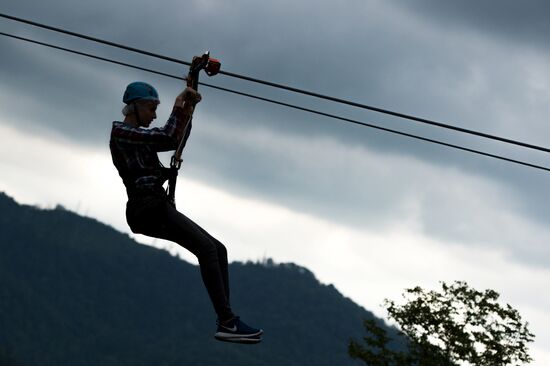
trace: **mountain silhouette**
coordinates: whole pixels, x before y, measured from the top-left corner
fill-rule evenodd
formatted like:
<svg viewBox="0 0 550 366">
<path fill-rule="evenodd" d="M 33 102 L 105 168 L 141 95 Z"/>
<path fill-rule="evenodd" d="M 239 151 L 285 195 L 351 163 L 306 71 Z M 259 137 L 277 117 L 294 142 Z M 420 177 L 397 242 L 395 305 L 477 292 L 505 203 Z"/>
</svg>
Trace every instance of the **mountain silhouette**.
<svg viewBox="0 0 550 366">
<path fill-rule="evenodd" d="M 309 270 L 291 263 L 277 264 L 270 259 L 259 263 L 230 263 L 230 274 L 232 305 L 249 323 L 261 325 L 265 332 L 263 343 L 253 346 L 218 342 L 213 337 L 215 330 L 215 315 L 201 280 L 198 267 L 170 254 L 166 251 L 137 243 L 127 235 L 93 219 L 80 216 L 59 206 L 54 209 L 45 209 L 19 204 L 7 195 L 0 192 L 0 330 L 0 365 L 69 365 L 73 366 L 174 365 L 350 365 L 359 364 L 347 355 L 347 345 L 351 337 L 359 339 L 364 335 L 362 320 L 374 315 L 342 295 L 331 285 L 321 284 Z"/>
</svg>

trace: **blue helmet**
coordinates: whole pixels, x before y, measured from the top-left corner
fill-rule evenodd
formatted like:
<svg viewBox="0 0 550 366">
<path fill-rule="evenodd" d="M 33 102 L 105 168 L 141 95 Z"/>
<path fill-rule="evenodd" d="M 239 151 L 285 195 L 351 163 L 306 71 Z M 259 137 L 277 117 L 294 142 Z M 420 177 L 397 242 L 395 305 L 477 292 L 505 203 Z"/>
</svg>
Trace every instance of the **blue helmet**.
<svg viewBox="0 0 550 366">
<path fill-rule="evenodd" d="M 123 100 L 124 104 L 129 104 L 134 102 L 138 100 L 148 100 L 160 103 L 159 97 L 158 93 L 154 87 L 147 83 L 137 81 L 139 82 L 133 82 L 128 85 L 124 93 Z"/>
</svg>

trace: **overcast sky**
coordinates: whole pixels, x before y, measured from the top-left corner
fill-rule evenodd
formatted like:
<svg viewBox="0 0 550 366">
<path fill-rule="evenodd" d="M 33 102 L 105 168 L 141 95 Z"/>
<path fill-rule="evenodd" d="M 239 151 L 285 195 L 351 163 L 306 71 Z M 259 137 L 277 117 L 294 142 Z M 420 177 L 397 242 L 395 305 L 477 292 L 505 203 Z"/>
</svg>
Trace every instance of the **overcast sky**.
<svg viewBox="0 0 550 366">
<path fill-rule="evenodd" d="M 342 293 L 381 316 L 386 315 L 380 305 L 384 298 L 397 299 L 404 288 L 420 285 L 432 288 L 441 280 L 467 280 L 473 287 L 495 289 L 529 321 L 537 339 L 532 351 L 538 365 L 550 364 L 550 326 L 548 284 L 550 280 L 550 211 L 547 195 L 550 173 L 252 100 L 202 87 L 203 100 L 197 109 L 178 185 L 178 207 L 228 245 L 231 260 L 257 260 L 267 256 L 277 261 L 291 261 L 310 268 L 322 282 L 334 284 Z M 79 2 L 64 0 L 45 1 L 2 1 L 2 12 L 185 60 L 208 49 L 230 71 L 530 143 L 548 147 L 550 104 L 550 45 L 549 1 L 382 1 L 370 0 L 338 2 L 308 1 L 175 1 L 149 2 L 111 1 Z M 20 202 L 49 207 L 60 204 L 130 233 L 124 219 L 125 190 L 109 158 L 108 143 L 111 121 L 121 119 L 122 93 L 129 81 L 142 80 L 157 86 L 162 101 L 155 126 L 164 124 L 182 82 L 1 37 L 0 78 L 0 189 Z M 367 111 L 355 109 L 217 75 L 203 81 L 310 107 L 371 123 L 550 167 L 548 154 L 473 137 Z M 0 30 L 184 76 L 185 67 L 0 19 Z M 165 246 L 169 245 L 141 236 L 133 236 L 142 243 Z"/>
</svg>

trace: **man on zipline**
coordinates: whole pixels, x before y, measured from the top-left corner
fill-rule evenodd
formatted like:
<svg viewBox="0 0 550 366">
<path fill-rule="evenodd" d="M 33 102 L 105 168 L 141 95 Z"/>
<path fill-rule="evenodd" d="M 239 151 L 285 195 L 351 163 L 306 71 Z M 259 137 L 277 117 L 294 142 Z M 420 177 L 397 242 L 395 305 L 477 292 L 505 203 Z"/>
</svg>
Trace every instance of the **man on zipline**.
<svg viewBox="0 0 550 366">
<path fill-rule="evenodd" d="M 126 218 L 132 232 L 175 242 L 193 253 L 198 259 L 202 278 L 217 316 L 217 330 L 214 337 L 219 340 L 246 343 L 256 343 L 260 341 L 263 331 L 246 325 L 241 319 L 232 312 L 229 299 L 230 295 L 227 252 L 224 245 L 176 209 L 169 199 L 163 186 L 171 170 L 163 167 L 157 155 L 159 151 L 175 150 L 186 133 L 196 104 L 201 101 L 201 95 L 189 86 L 176 97 L 172 112 L 164 127 L 146 129 L 156 117 L 157 106 L 160 102 L 157 91 L 149 84 L 142 82 L 133 82 L 127 86 L 122 100 L 126 105 L 121 112 L 125 117 L 123 122 L 115 121 L 111 130 L 110 148 L 113 161 L 126 188 L 128 199 L 126 207 Z"/>
</svg>

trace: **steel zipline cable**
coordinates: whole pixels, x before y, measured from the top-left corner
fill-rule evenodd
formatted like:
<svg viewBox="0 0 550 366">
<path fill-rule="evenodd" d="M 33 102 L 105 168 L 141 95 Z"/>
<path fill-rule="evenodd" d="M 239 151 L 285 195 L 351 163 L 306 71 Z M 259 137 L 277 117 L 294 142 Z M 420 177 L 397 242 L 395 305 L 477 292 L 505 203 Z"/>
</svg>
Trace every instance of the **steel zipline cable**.
<svg viewBox="0 0 550 366">
<path fill-rule="evenodd" d="M 228 76 L 285 90 L 331 101 L 359 108 L 418 122 L 484 138 L 498 141 L 544 152 L 550 153 L 550 148 L 527 143 L 512 139 L 485 133 L 448 124 L 393 111 L 343 99 L 317 93 L 289 86 L 221 70 L 219 73 Z M 189 66 L 190 62 L 185 61 L 132 47 L 63 29 L 2 13 L 0 13 L 0 17 L 12 20 L 18 22 L 76 37 L 141 54 L 160 59 Z"/>
<path fill-rule="evenodd" d="M 275 100 L 218 86 L 202 82 L 199 82 L 200 85 L 214 89 L 250 98 L 263 101 L 290 108 L 350 123 L 391 133 L 452 148 L 521 165 L 541 170 L 550 172 L 550 168 L 490 153 L 440 141 L 392 129 L 387 128 L 353 119 L 347 118 L 292 104 Z M 78 51 L 67 48 L 6 33 L 0 31 L 0 35 L 35 44 L 79 55 L 147 72 L 163 76 L 180 80 L 184 80 L 186 78 L 123 62 Z"/>
</svg>

